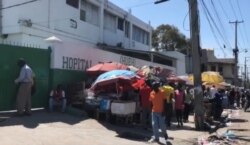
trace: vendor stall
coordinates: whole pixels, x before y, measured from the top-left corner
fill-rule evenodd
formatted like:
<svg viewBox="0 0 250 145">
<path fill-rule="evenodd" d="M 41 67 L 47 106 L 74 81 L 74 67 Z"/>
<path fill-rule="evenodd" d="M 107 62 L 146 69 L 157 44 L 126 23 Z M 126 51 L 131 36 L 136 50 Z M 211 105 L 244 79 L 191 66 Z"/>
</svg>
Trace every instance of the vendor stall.
<svg viewBox="0 0 250 145">
<path fill-rule="evenodd" d="M 87 97 L 85 104 L 87 104 L 91 106 L 89 102 L 96 102 L 94 103 L 93 104 L 91 108 L 95 110 L 96 118 L 99 119 L 99 114 L 105 114 L 106 118 L 106 122 L 110 120 L 110 116 L 125 117 L 127 121 L 128 120 L 131 120 L 136 111 L 138 99 L 138 95 L 134 92 L 133 83 L 137 77 L 135 73 L 131 71 L 125 70 L 115 70 L 103 74 L 99 76 L 93 84 L 89 91 L 93 92 L 92 97 Z"/>
</svg>

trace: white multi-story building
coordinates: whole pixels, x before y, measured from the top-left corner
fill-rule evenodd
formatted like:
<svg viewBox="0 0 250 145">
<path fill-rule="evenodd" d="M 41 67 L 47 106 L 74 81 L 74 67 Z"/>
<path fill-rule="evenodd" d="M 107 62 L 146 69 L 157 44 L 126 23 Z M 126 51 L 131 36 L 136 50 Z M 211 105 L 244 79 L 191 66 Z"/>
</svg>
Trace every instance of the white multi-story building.
<svg viewBox="0 0 250 145">
<path fill-rule="evenodd" d="M 147 23 L 143 22 L 131 14 L 131 12 L 127 12 L 107 0 L 1 0 L 0 2 L 1 12 L 0 24 L 1 40 L 4 41 L 11 41 L 22 44 L 33 44 L 42 48 L 52 47 L 51 68 L 63 70 L 84 70 L 88 67 L 101 61 L 119 61 L 127 59 L 129 60 L 133 59 L 133 64 L 139 67 L 145 65 L 149 65 L 150 61 L 147 61 L 118 54 L 99 49 L 98 46 L 112 46 L 121 49 L 149 52 L 151 49 L 151 39 L 152 27 Z M 152 65 L 158 65 L 176 72 L 177 65 L 165 65 L 163 61 L 162 63 L 155 63 Z M 178 59 L 172 56 L 168 59 L 174 63 L 171 64 L 178 64 Z M 46 39 L 52 36 L 55 36 L 59 39 Z M 181 74 L 185 73 L 185 68 L 183 72 L 177 72 L 177 74 Z"/>
</svg>

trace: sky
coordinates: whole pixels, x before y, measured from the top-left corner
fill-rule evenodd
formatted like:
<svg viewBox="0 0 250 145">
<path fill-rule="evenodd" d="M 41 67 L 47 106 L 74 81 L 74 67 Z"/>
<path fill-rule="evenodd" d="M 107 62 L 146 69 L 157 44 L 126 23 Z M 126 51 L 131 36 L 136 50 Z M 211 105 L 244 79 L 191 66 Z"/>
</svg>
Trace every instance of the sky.
<svg viewBox="0 0 250 145">
<path fill-rule="evenodd" d="M 250 0 L 198 0 L 199 11 L 200 17 L 200 27 L 201 47 L 206 48 L 215 49 L 215 55 L 219 58 L 232 58 L 233 54 L 232 49 L 235 48 L 235 27 L 233 24 L 229 24 L 229 21 L 239 21 L 243 20 L 245 22 L 238 24 L 238 37 L 239 59 L 239 65 L 243 67 L 245 57 L 248 57 L 250 57 L 250 17 L 249 8 L 250 4 Z M 155 28 L 162 24 L 168 24 L 176 26 L 183 34 L 190 38 L 189 24 L 188 7 L 188 0 L 172 0 L 162 3 L 156 5 L 153 3 L 157 0 L 108 0 L 111 2 L 122 8 L 127 11 L 131 9 L 133 15 L 137 17 L 147 23 L 150 21 L 151 25 Z M 243 50 L 248 49 L 247 53 Z M 207 17 L 210 17 L 208 22 Z M 250 64 L 250 58 L 249 58 L 248 61 Z"/>
</svg>

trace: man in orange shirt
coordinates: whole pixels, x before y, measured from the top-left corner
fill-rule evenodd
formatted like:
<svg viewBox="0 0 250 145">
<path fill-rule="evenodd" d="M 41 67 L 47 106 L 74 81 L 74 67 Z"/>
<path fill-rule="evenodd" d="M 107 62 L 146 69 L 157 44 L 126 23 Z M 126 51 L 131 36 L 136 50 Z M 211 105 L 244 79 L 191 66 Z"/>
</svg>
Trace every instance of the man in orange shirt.
<svg viewBox="0 0 250 145">
<path fill-rule="evenodd" d="M 153 91 L 150 93 L 150 97 L 149 100 L 151 101 L 152 105 L 152 124 L 153 132 L 154 136 L 149 140 L 150 143 L 155 142 L 159 142 L 159 127 L 164 136 L 166 141 L 167 141 L 168 137 L 166 130 L 165 121 L 165 110 L 164 112 L 165 104 L 165 98 L 166 100 L 165 94 L 163 90 L 159 89 L 160 85 L 158 82 L 154 82 L 153 84 L 152 82 L 152 87 Z"/>
</svg>

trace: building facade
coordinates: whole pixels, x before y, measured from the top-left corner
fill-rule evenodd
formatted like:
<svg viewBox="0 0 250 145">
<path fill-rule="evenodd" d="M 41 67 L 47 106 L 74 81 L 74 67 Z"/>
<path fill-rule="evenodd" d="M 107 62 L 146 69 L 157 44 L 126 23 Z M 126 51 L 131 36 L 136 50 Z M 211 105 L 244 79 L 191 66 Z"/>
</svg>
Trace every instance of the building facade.
<svg viewBox="0 0 250 145">
<path fill-rule="evenodd" d="M 135 17 L 129 12 L 125 11 L 107 0 L 36 0 L 32 1 L 22 0 L 2 0 L 0 6 L 2 10 L 0 12 L 2 16 L 0 20 L 1 29 L 0 30 L 2 42 L 12 42 L 23 45 L 27 44 L 31 44 L 44 49 L 48 49 L 50 47 L 52 51 L 51 56 L 51 68 L 63 74 L 65 70 L 78 71 L 83 71 L 92 65 L 99 63 L 97 62 L 113 61 L 117 61 L 122 63 L 127 62 L 134 62 L 133 64 L 138 67 L 145 65 L 154 65 L 164 67 L 178 74 L 183 74 L 183 70 L 177 67 L 179 61 L 176 57 L 167 55 L 165 57 L 169 59 L 173 65 L 168 65 L 163 62 L 161 63 L 157 63 L 124 55 L 120 53 L 113 53 L 102 50 L 101 51 L 99 46 L 111 46 L 123 50 L 127 49 L 139 51 L 146 51 L 150 52 L 151 48 L 151 41 L 152 29 L 151 25 L 142 21 Z"/>
<path fill-rule="evenodd" d="M 216 71 L 220 73 L 223 77 L 226 82 L 232 84 L 233 84 L 234 78 L 235 58 L 216 58 L 216 56 L 214 54 L 214 50 L 212 49 L 202 49 L 202 56 L 201 60 L 202 64 L 202 71 Z"/>
</svg>

